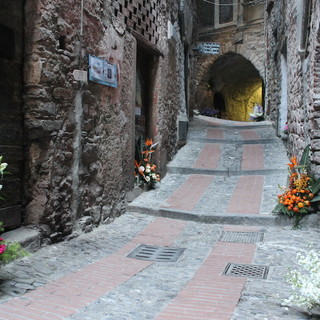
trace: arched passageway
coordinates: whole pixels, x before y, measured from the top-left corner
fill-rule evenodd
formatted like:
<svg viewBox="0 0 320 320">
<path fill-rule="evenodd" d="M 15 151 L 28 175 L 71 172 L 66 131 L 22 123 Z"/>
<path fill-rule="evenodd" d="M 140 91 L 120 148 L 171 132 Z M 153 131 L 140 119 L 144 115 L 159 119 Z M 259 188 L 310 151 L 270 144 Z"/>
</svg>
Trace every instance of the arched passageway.
<svg viewBox="0 0 320 320">
<path fill-rule="evenodd" d="M 240 121 L 248 121 L 255 103 L 263 105 L 264 86 L 263 81 L 258 71 L 252 63 L 239 54 L 229 52 L 219 57 L 203 70 L 199 78 L 198 86 L 196 96 L 197 105 L 195 106 L 200 112 L 204 111 L 210 113 L 213 109 L 219 118 Z"/>
</svg>

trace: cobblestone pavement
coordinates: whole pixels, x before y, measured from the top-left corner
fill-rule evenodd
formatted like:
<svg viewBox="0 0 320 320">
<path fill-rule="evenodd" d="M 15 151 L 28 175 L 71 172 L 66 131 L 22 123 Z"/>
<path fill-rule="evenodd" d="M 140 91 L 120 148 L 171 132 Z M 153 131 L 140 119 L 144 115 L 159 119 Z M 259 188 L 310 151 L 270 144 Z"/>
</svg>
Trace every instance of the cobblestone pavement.
<svg viewBox="0 0 320 320">
<path fill-rule="evenodd" d="M 92 232 L 64 242 L 44 247 L 27 257 L 7 265 L 1 269 L 0 298 L 1 302 L 0 319 L 31 320 L 48 319 L 91 320 L 202 320 L 206 319 L 235 320 L 320 319 L 320 315 L 307 313 L 294 307 L 282 306 L 282 302 L 290 293 L 290 287 L 286 281 L 287 267 L 296 267 L 296 253 L 307 251 L 310 245 L 319 250 L 319 224 L 317 215 L 311 215 L 301 224 L 301 229 L 293 230 L 291 221 L 271 214 L 277 192 L 277 184 L 285 184 L 287 160 L 284 147 L 268 123 L 233 123 L 199 116 L 191 125 L 188 143 L 179 152 L 169 166 L 169 172 L 156 189 L 144 193 L 131 202 L 126 213 L 110 224 L 101 226 Z M 128 257 L 141 243 L 164 250 L 155 261 Z M 167 261 L 166 249 L 185 249 L 176 261 Z M 203 152 L 216 150 L 219 158 Z M 231 273 L 234 266 L 240 267 L 240 274 Z M 254 162 L 245 158 L 253 151 Z M 244 146 L 254 146 L 244 152 Z M 243 197 L 242 188 L 246 191 L 244 202 Z M 261 272 L 266 274 L 266 278 L 261 277 Z M 250 177 L 249 184 L 245 179 Z"/>
</svg>

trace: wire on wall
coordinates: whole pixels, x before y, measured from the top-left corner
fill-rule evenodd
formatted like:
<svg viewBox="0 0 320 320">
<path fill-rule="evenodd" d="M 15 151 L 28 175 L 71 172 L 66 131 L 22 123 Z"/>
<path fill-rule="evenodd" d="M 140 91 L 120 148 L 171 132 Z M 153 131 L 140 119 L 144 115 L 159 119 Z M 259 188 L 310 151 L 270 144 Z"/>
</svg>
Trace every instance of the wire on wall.
<svg viewBox="0 0 320 320">
<path fill-rule="evenodd" d="M 239 4 L 235 2 L 231 3 L 218 3 L 213 1 L 207 0 L 202 0 L 202 1 L 213 5 L 224 6 L 236 6 Z M 252 6 L 260 4 L 262 4 L 266 1 L 264 0 L 246 0 L 248 1 L 244 1 L 243 5 L 246 6 Z"/>
</svg>

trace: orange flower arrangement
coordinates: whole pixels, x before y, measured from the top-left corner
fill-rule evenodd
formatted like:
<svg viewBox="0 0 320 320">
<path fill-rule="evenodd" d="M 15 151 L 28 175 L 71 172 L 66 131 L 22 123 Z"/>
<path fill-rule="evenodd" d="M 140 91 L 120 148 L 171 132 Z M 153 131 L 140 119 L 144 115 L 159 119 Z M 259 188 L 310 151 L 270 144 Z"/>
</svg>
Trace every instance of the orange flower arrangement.
<svg viewBox="0 0 320 320">
<path fill-rule="evenodd" d="M 296 156 L 291 157 L 288 165 L 289 169 L 289 183 L 288 187 L 284 187 L 284 192 L 278 195 L 278 203 L 273 212 L 276 213 L 280 213 L 295 218 L 294 226 L 297 227 L 300 221 L 306 214 L 310 213 L 310 209 L 313 202 L 319 201 L 320 197 L 313 196 L 320 190 L 320 179 L 314 181 L 308 173 L 309 159 L 309 146 L 307 146 L 304 151 L 299 164 L 296 157 Z"/>
</svg>

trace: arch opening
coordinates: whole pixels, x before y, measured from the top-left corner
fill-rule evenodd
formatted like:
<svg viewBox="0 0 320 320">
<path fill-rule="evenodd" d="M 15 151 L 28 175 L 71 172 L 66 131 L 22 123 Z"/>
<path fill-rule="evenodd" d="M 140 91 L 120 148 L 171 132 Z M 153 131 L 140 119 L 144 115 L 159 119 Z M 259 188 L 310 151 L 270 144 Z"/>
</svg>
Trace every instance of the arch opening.
<svg viewBox="0 0 320 320">
<path fill-rule="evenodd" d="M 208 66 L 201 76 L 197 90 L 196 97 L 197 105 L 194 107 L 199 110 L 201 114 L 218 117 L 224 119 L 239 121 L 250 121 L 250 116 L 256 103 L 263 106 L 264 96 L 264 85 L 263 80 L 258 71 L 252 63 L 239 54 L 229 52 L 219 57 Z"/>
</svg>

